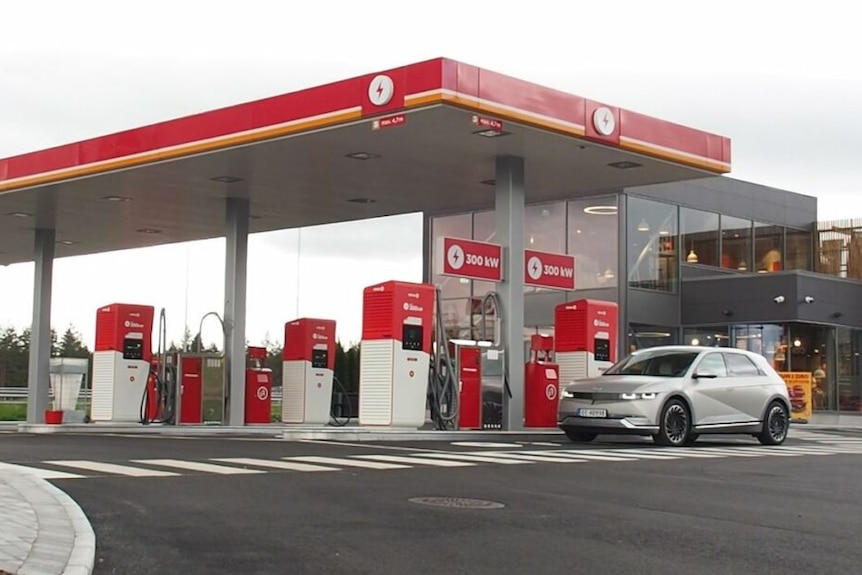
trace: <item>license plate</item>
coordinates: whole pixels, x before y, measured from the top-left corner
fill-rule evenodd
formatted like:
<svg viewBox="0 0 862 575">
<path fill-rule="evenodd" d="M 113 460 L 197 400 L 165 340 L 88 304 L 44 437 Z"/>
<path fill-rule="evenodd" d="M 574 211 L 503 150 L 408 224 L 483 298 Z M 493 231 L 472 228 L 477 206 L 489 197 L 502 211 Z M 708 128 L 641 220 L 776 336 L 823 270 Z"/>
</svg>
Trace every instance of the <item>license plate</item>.
<svg viewBox="0 0 862 575">
<path fill-rule="evenodd" d="M 579 408 L 577 414 L 578 416 L 588 418 L 603 418 L 607 417 L 607 409 L 583 408 Z"/>
</svg>

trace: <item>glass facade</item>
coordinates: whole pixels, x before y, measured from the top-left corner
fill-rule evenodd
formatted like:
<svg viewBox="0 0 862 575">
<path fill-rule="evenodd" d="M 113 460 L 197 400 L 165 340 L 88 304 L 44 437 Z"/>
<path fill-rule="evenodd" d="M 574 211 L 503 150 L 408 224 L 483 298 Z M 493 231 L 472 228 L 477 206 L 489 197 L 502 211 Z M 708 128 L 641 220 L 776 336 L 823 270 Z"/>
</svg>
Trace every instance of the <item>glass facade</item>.
<svg viewBox="0 0 862 575">
<path fill-rule="evenodd" d="M 754 260 L 755 267 L 753 271 L 760 273 L 764 273 L 781 271 L 783 267 L 784 255 L 784 227 L 775 225 L 755 222 L 754 227 Z"/>
<path fill-rule="evenodd" d="M 568 202 L 567 247 L 568 253 L 575 256 L 576 289 L 588 289 L 617 286 L 618 249 L 618 237 L 617 196 L 609 196 Z"/>
<path fill-rule="evenodd" d="M 686 263 L 713 266 L 719 266 L 719 214 L 686 208 L 680 208 L 681 247 L 680 254 Z"/>
<path fill-rule="evenodd" d="M 728 269 L 735 269 L 739 271 L 750 271 L 752 264 L 752 224 L 751 220 L 744 219 L 727 216 L 721 216 L 721 267 Z"/>
<path fill-rule="evenodd" d="M 678 234 L 678 208 L 672 205 L 634 197 L 628 197 L 626 206 L 627 218 L 627 253 L 628 283 L 629 287 L 669 292 L 676 292 L 678 288 L 679 268 L 679 257 L 677 252 Z"/>
</svg>

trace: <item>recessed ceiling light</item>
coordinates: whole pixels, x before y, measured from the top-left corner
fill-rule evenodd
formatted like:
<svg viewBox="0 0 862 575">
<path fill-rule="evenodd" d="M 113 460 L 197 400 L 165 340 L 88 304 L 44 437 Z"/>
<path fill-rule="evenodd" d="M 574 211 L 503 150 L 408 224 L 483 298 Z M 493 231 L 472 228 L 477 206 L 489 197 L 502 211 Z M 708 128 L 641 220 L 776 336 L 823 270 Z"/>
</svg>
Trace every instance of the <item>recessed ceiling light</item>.
<svg viewBox="0 0 862 575">
<path fill-rule="evenodd" d="M 356 152 L 345 155 L 349 158 L 359 160 L 363 160 L 361 161 L 372 159 L 376 159 L 381 157 L 380 155 L 367 152 Z"/>
<path fill-rule="evenodd" d="M 62 240 L 58 242 L 57 243 L 68 246 L 75 245 L 79 242 L 76 241 L 68 240 Z"/>
<path fill-rule="evenodd" d="M 493 138 L 505 136 L 509 135 L 511 133 L 506 131 L 500 130 L 487 129 L 483 130 L 474 131 L 473 134 L 476 135 L 488 138 Z"/>
<path fill-rule="evenodd" d="M 480 182 L 481 183 L 485 185 L 494 186 L 496 185 L 496 180 L 494 179 L 487 179 Z"/>
<path fill-rule="evenodd" d="M 617 161 L 619 162 L 614 162 L 607 164 L 609 167 L 613 167 L 619 169 L 629 169 L 643 166 L 642 164 L 631 161 Z"/>
<path fill-rule="evenodd" d="M 32 217 L 32 214 L 25 212 L 11 212 L 6 214 L 7 216 L 14 217 L 24 218 L 28 217 Z"/>
<path fill-rule="evenodd" d="M 131 198 L 122 196 L 114 195 L 110 195 L 108 196 L 102 197 L 103 200 L 117 202 L 126 202 L 131 200 Z"/>
<path fill-rule="evenodd" d="M 593 215 L 616 215 L 618 212 L 618 207 L 614 205 L 598 205 L 594 206 L 589 206 L 584 208 L 582 212 Z"/>
<path fill-rule="evenodd" d="M 262 216 L 251 214 L 250 216 L 249 214 L 249 219 L 256 220 L 261 219 L 262 217 Z"/>
<path fill-rule="evenodd" d="M 146 228 L 142 228 L 136 229 L 136 232 L 148 234 L 156 234 L 161 233 L 162 230 L 158 229 L 145 227 Z"/>
<path fill-rule="evenodd" d="M 238 177 L 228 176 L 219 176 L 211 178 L 214 182 L 215 181 L 222 183 L 234 183 L 239 182 L 244 180 Z"/>
<path fill-rule="evenodd" d="M 354 198 L 346 200 L 348 201 L 348 202 L 360 204 L 370 204 L 375 203 L 376 200 L 375 200 L 368 198 Z"/>
</svg>

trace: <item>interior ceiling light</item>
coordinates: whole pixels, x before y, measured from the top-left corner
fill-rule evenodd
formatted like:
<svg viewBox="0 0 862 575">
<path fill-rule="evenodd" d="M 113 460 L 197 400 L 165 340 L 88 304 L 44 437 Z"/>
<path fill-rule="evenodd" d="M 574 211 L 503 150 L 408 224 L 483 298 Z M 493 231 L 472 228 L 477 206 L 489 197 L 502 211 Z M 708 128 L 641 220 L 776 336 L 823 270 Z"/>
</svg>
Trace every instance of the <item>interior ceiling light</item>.
<svg viewBox="0 0 862 575">
<path fill-rule="evenodd" d="M 666 236 L 670 235 L 670 231 L 665 227 L 661 227 L 659 231 L 659 235 Z"/>
<path fill-rule="evenodd" d="M 148 234 L 156 234 L 161 233 L 162 230 L 154 228 L 144 227 L 146 228 L 142 228 L 136 229 L 136 232 Z"/>
<path fill-rule="evenodd" d="M 228 176 L 219 176 L 211 178 L 214 182 L 215 181 L 222 183 L 234 183 L 239 182 L 244 180 L 238 177 Z"/>
<path fill-rule="evenodd" d="M 505 136 L 509 135 L 511 133 L 501 130 L 485 129 L 487 130 L 482 130 L 474 131 L 473 134 L 476 135 L 489 138 L 493 138 Z"/>
<path fill-rule="evenodd" d="M 56 243 L 58 243 L 68 246 L 75 245 L 79 242 L 71 240 L 70 240 L 62 240 Z"/>
<path fill-rule="evenodd" d="M 8 215 L 6 216 L 23 218 L 32 217 L 32 214 L 25 212 L 12 212 L 5 214 Z"/>
<path fill-rule="evenodd" d="M 699 260 L 697 255 L 693 249 L 694 248 L 692 248 L 686 258 L 687 263 L 698 263 Z"/>
<path fill-rule="evenodd" d="M 648 223 L 647 223 L 645 219 L 641 219 L 637 226 L 637 231 L 642 232 L 648 232 L 650 231 L 650 227 Z"/>
<path fill-rule="evenodd" d="M 259 215 L 250 214 L 249 217 L 249 219 L 256 220 L 260 219 L 263 217 Z"/>
<path fill-rule="evenodd" d="M 618 207 L 613 205 L 598 205 L 594 206 L 589 206 L 584 208 L 583 211 L 584 213 L 592 215 L 616 215 L 618 212 Z"/>
<path fill-rule="evenodd" d="M 103 200 L 115 202 L 126 202 L 131 200 L 131 198 L 117 195 L 111 195 L 103 197 L 102 198 Z"/>
<path fill-rule="evenodd" d="M 354 198 L 346 200 L 348 201 L 348 202 L 360 204 L 370 204 L 375 203 L 376 200 L 375 200 L 368 198 Z"/>
<path fill-rule="evenodd" d="M 348 158 L 364 161 L 365 160 L 376 159 L 381 157 L 380 155 L 367 152 L 355 152 L 346 155 L 347 159 Z"/>
<path fill-rule="evenodd" d="M 613 167 L 619 169 L 629 169 L 638 167 L 642 167 L 642 164 L 631 161 L 617 161 L 619 162 L 614 162 L 607 164 L 609 167 Z"/>
</svg>

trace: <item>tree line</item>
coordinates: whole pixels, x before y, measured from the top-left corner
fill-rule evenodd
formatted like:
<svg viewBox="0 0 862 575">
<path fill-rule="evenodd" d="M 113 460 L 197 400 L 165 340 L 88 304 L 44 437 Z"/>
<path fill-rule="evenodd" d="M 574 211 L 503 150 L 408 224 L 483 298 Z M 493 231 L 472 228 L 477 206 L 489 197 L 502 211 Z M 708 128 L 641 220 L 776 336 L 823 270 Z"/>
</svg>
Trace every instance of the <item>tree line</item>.
<svg viewBox="0 0 862 575">
<path fill-rule="evenodd" d="M 31 330 L 27 327 L 19 332 L 13 327 L 0 328 L 0 387 L 27 386 L 28 377 Z M 336 344 L 335 355 L 335 376 L 347 392 L 357 392 L 359 385 L 359 344 L 354 344 L 345 348 L 339 340 Z M 80 334 L 71 324 L 60 337 L 53 328 L 51 334 L 51 357 L 78 358 L 90 358 L 90 373 L 92 377 L 92 353 L 83 342 Z M 273 385 L 280 385 L 282 381 L 282 358 L 283 348 L 281 343 L 267 339 L 262 343 L 268 352 L 265 366 L 273 371 Z M 187 329 L 182 340 L 178 344 L 172 341 L 168 347 L 168 352 L 175 352 L 183 350 L 210 352 L 219 352 L 218 348 L 215 344 L 203 345 L 199 334 L 193 337 Z M 336 384 L 335 391 L 341 391 Z"/>
</svg>

